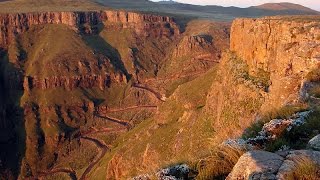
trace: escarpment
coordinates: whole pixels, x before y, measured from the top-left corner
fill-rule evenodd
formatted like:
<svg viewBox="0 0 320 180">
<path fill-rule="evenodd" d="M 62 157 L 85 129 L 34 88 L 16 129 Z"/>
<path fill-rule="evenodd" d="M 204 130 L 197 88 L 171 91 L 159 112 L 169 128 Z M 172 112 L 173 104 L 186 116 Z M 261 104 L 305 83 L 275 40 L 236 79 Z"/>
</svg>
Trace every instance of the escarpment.
<svg viewBox="0 0 320 180">
<path fill-rule="evenodd" d="M 264 73 L 265 75 L 269 74 L 270 83 L 268 100 L 270 105 L 276 108 L 286 104 L 296 103 L 299 98 L 299 92 L 302 81 L 306 81 L 307 74 L 318 68 L 320 60 L 320 32 L 318 16 L 300 17 L 269 17 L 258 19 L 238 19 L 234 21 L 231 30 L 231 42 L 230 48 L 233 51 L 248 64 L 249 70 L 251 75 L 260 76 Z"/>
<path fill-rule="evenodd" d="M 109 27 L 133 28 L 139 35 L 148 36 L 159 36 L 157 37 L 176 35 L 180 34 L 180 30 L 172 18 L 168 17 L 153 15 L 141 14 L 132 12 L 118 11 L 113 11 L 82 12 L 41 12 L 27 13 L 5 14 L 0 14 L 0 46 L 5 47 L 12 41 L 16 35 L 26 31 L 33 25 L 50 24 L 63 24 L 84 32 L 89 33 L 94 31 L 96 26 L 101 23 L 113 25 Z"/>
<path fill-rule="evenodd" d="M 130 84 L 136 81 L 134 74 L 138 67 L 146 72 L 156 68 L 149 58 L 160 63 L 167 53 L 162 47 L 174 42 L 180 35 L 180 30 L 173 18 L 160 16 L 121 11 L 105 10 L 107 11 L 67 12 L 40 12 L 0 14 L 0 135 L 0 142 L 6 146 L 0 154 L 0 177 L 2 173 L 2 166 L 21 178 L 40 178 L 61 166 L 67 169 L 81 169 L 89 167 L 96 155 L 91 153 L 98 151 L 97 142 L 93 140 L 86 140 L 90 146 L 85 146 L 82 140 L 95 134 L 105 138 L 103 144 L 108 144 L 114 141 L 115 137 L 131 128 L 136 123 L 153 115 L 160 101 L 149 91 L 134 87 Z M 149 47 L 149 40 L 155 46 Z M 79 156 L 84 158 L 80 163 Z M 85 156 L 80 152 L 87 152 Z"/>
<path fill-rule="evenodd" d="M 110 87 L 111 83 L 118 83 L 127 82 L 126 77 L 122 74 L 118 73 L 120 74 L 102 75 L 91 75 L 73 76 L 69 77 L 65 76 L 57 76 L 45 78 L 33 77 L 28 76 L 24 78 L 24 80 L 23 84 L 24 90 L 29 91 L 33 89 L 39 89 L 43 90 L 57 88 L 61 87 L 67 90 L 71 90 L 77 88 L 90 88 L 97 87 L 101 89 L 99 90 L 103 90 L 106 88 Z"/>
</svg>

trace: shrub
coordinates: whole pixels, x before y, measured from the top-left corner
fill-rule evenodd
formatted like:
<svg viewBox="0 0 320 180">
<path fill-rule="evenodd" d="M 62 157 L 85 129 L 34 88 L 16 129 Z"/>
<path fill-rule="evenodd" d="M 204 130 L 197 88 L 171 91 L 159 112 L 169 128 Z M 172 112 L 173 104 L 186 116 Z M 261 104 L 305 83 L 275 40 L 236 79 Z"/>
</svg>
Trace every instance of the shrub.
<svg viewBox="0 0 320 180">
<path fill-rule="evenodd" d="M 211 155 L 204 159 L 199 161 L 196 166 L 196 168 L 199 173 L 197 177 L 197 179 L 223 179 L 230 173 L 240 157 L 245 153 L 245 150 L 239 147 L 235 147 L 228 145 L 223 145 L 225 146 L 220 146 L 216 148 L 213 150 Z"/>
<path fill-rule="evenodd" d="M 277 110 L 273 110 L 266 113 L 256 122 L 252 124 L 249 128 L 247 128 L 245 132 L 242 136 L 245 139 L 256 137 L 261 130 L 262 130 L 264 124 L 272 120 L 273 119 L 283 119 L 288 118 L 294 114 L 295 113 L 300 112 L 306 110 L 306 109 L 305 105 L 298 105 L 294 106 L 285 106 Z"/>
</svg>

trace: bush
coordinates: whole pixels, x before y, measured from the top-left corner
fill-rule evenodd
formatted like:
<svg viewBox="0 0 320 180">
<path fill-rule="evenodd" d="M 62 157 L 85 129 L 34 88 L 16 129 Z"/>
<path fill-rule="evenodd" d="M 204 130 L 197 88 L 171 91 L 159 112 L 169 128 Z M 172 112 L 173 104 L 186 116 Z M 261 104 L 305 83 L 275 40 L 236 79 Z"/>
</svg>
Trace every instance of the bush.
<svg viewBox="0 0 320 180">
<path fill-rule="evenodd" d="M 225 146 L 220 146 L 213 150 L 211 155 L 204 159 L 199 161 L 196 166 L 196 168 L 199 173 L 197 177 L 197 179 L 225 179 L 226 176 L 230 173 L 240 157 L 245 153 L 245 150 L 239 147 L 235 147 L 227 145 L 223 145 Z"/>
<path fill-rule="evenodd" d="M 285 106 L 277 110 L 269 111 L 269 112 L 264 114 L 258 121 L 253 124 L 248 128 L 247 128 L 245 132 L 242 136 L 245 139 L 256 137 L 258 134 L 262 129 L 265 123 L 266 123 L 274 119 L 283 119 L 288 118 L 294 114 L 298 112 L 300 112 L 306 110 L 306 107 L 303 105 L 298 105 L 296 106 Z"/>
</svg>

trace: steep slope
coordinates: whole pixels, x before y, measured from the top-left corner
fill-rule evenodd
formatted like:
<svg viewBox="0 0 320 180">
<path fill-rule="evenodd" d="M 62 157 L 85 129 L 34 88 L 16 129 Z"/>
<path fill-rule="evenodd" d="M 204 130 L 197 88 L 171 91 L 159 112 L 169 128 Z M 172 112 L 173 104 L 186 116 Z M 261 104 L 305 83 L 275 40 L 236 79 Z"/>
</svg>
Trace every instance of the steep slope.
<svg viewBox="0 0 320 180">
<path fill-rule="evenodd" d="M 255 128 L 255 122 L 294 114 L 302 109 L 315 107 L 316 100 L 308 95 L 311 88 L 318 88 L 318 79 L 303 79 L 311 74 L 317 74 L 319 46 L 319 17 L 272 17 L 257 19 L 238 19 L 233 22 L 231 33 L 231 43 L 230 47 L 232 51 L 224 53 L 220 63 L 203 75 L 187 83 L 180 85 L 169 98 L 166 102 L 161 105 L 155 116 L 144 122 L 118 139 L 114 144 L 114 149 L 101 160 L 90 174 L 90 178 L 108 179 L 133 177 L 142 174 L 152 177 L 155 171 L 173 164 L 188 163 L 191 167 L 195 164 L 196 169 L 199 173 L 198 178 L 209 178 L 226 177 L 241 154 L 230 151 L 229 154 L 223 154 L 223 150 L 219 149 L 221 143 L 230 138 L 236 138 L 247 135 L 250 130 Z M 288 48 L 290 41 L 294 44 Z M 296 139 L 302 140 L 295 134 Z M 291 67 L 288 74 L 287 67 Z M 317 115 L 311 118 L 317 118 Z M 129 169 L 125 167 L 133 167 Z"/>
<path fill-rule="evenodd" d="M 228 36 L 229 28 L 228 24 L 223 24 L 206 22 L 203 31 L 193 27 L 197 22 L 189 23 L 190 28 L 183 34 L 173 18 L 164 16 L 143 14 L 131 12 L 107 10 L 101 11 L 96 11 L 8 13 L 0 14 L 1 74 L 0 85 L 1 97 L 5 101 L 1 105 L 1 131 L 4 135 L 4 146 L 6 150 L 1 152 L 1 175 L 7 180 L 12 174 L 21 178 L 64 178 L 85 179 L 102 157 L 107 154 L 113 141 L 120 135 L 146 119 L 154 115 L 159 105 L 181 84 L 187 82 L 204 73 L 216 63 L 200 63 L 203 58 L 181 62 L 186 69 L 183 74 L 167 67 L 179 53 L 173 53 L 193 46 L 187 51 L 192 55 L 197 52 L 197 56 L 205 55 L 204 60 L 218 61 L 222 51 L 228 44 Z M 170 72 L 171 82 L 161 83 L 157 78 L 161 72 Z M 193 36 L 206 40 L 206 45 L 202 47 Z M 183 82 L 179 82 L 179 77 L 175 73 L 189 76 Z M 170 93 L 166 94 L 166 84 L 175 82 L 169 89 Z M 184 41 L 191 37 L 196 41 Z"/>
<path fill-rule="evenodd" d="M 64 12 L 1 14 L 1 98 L 5 98 L 1 107 L 1 129 L 5 129 L 3 138 L 6 151 L 2 151 L 1 158 L 4 168 L 12 170 L 15 175 L 20 174 L 21 178 L 46 176 L 54 172 L 58 173 L 69 172 L 70 176 L 80 176 L 84 168 L 95 158 L 94 149 L 97 140 L 89 139 L 82 140 L 91 134 L 100 132 L 108 144 L 118 133 L 121 133 L 131 127 L 134 122 L 149 116 L 153 113 L 154 106 L 159 102 L 153 95 L 146 91 L 131 87 L 131 82 L 135 82 L 136 76 L 132 78 L 136 71 L 133 60 L 124 55 L 131 48 L 135 49 L 133 45 L 141 46 L 150 41 L 161 45 L 163 41 L 170 44 L 179 34 L 179 30 L 171 18 L 118 11 L 96 11 L 92 12 Z M 120 32 L 129 32 L 128 36 L 136 41 L 120 47 L 112 47 L 119 37 L 123 37 Z M 115 110 L 142 106 L 140 110 L 125 114 L 128 121 L 123 121 Z M 91 40 L 98 40 L 102 43 L 100 47 L 95 47 Z M 109 110 L 115 109 L 112 116 L 104 114 Z M 85 157 L 80 161 L 76 159 L 77 155 Z M 141 47 L 136 53 L 145 52 Z M 150 49 L 154 48 L 153 52 L 160 51 L 152 46 Z M 20 173 L 18 167 L 22 158 Z M 68 158 L 67 155 L 71 153 L 75 155 Z M 152 65 L 148 70 L 152 71 L 154 67 Z M 62 168 L 56 165 L 63 163 Z M 147 62 L 142 57 L 141 62 Z M 11 155 L 17 159 L 10 159 Z M 62 162 L 71 162 L 66 165 Z M 108 36 L 116 39 L 112 40 Z M 103 147 L 100 143 L 98 147 Z M 15 118 L 12 114 L 16 114 Z M 107 140 L 109 136 L 111 140 Z"/>
</svg>

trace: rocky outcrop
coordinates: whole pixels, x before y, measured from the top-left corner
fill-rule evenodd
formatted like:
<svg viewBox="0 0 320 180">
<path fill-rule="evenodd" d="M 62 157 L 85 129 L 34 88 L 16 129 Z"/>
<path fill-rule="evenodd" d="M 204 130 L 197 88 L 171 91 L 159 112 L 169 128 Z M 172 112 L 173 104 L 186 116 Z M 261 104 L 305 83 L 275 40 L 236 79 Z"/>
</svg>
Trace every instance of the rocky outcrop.
<svg viewBox="0 0 320 180">
<path fill-rule="evenodd" d="M 250 151 L 241 156 L 237 163 L 234 167 L 231 173 L 228 175 L 227 180 L 245 179 L 262 180 L 260 179 L 271 180 L 285 180 L 292 176 L 293 172 L 300 166 L 306 165 L 311 166 L 320 166 L 320 153 L 315 151 L 301 150 L 296 150 L 285 153 L 281 155 L 277 155 L 276 153 L 272 153 L 264 151 Z M 307 163 L 309 164 L 302 164 Z"/>
<path fill-rule="evenodd" d="M 227 180 L 246 179 L 258 180 L 259 179 L 267 179 L 269 180 L 276 179 L 275 175 L 278 170 L 280 167 L 284 159 L 280 156 L 276 154 L 264 151 L 250 151 L 241 156 L 237 163 L 230 174 L 228 175 Z"/>
<path fill-rule="evenodd" d="M 103 90 L 108 87 L 110 87 L 111 83 L 116 83 L 127 82 L 127 80 L 125 76 L 119 73 L 120 74 L 102 75 L 92 75 L 70 76 L 71 77 L 63 76 L 55 76 L 46 78 L 34 77 L 25 77 L 24 80 L 23 84 L 24 90 L 29 91 L 32 89 L 42 89 L 40 90 L 51 89 L 61 87 L 67 90 L 71 90 L 77 88 L 88 88 L 97 87 Z"/>
<path fill-rule="evenodd" d="M 276 174 L 277 179 L 281 180 L 285 180 L 289 179 L 299 166 L 303 168 L 303 166 L 309 170 L 313 168 L 320 167 L 320 152 L 315 151 L 303 150 L 295 150 L 297 151 L 292 151 L 287 154 L 283 163 L 279 169 L 277 175 Z M 320 172 L 313 172 L 309 171 L 304 173 L 317 173 L 319 178 L 320 176 Z M 309 175 L 305 174 L 307 178 L 307 176 Z"/>
<path fill-rule="evenodd" d="M 308 143 L 308 147 L 315 150 L 320 151 L 320 134 L 316 136 L 311 139 Z"/>
<path fill-rule="evenodd" d="M 26 31 L 31 25 L 50 24 L 64 24 L 81 31 L 89 33 L 93 31 L 93 27 L 101 23 L 114 27 L 115 26 L 123 28 L 133 28 L 137 34 L 147 36 L 171 36 L 180 33 L 179 29 L 172 18 L 162 16 L 141 14 L 132 12 L 118 11 L 113 11 L 108 11 L 77 12 L 41 12 L 27 13 L 5 14 L 0 14 L 0 47 L 5 47 L 12 41 L 16 35 Z"/>
<path fill-rule="evenodd" d="M 186 56 L 190 56 L 191 53 L 195 59 L 207 59 L 205 60 L 218 59 L 216 58 L 212 58 L 213 54 L 210 54 L 214 52 L 208 52 L 208 49 L 212 48 L 212 37 L 208 35 L 198 35 L 194 36 L 187 36 L 183 38 L 179 44 L 178 44 L 173 53 L 173 57 L 176 58 Z"/>
<path fill-rule="evenodd" d="M 271 85 L 269 88 L 269 94 L 267 107 L 271 105 L 275 108 L 281 107 L 282 105 L 291 103 L 297 101 L 298 93 L 302 81 L 307 74 L 319 65 L 320 59 L 320 31 L 318 17 L 269 17 L 258 19 L 238 19 L 234 21 L 231 30 L 231 41 L 230 48 L 233 51 L 248 64 L 249 68 L 250 74 L 259 76 L 260 71 L 269 72 Z"/>
</svg>

